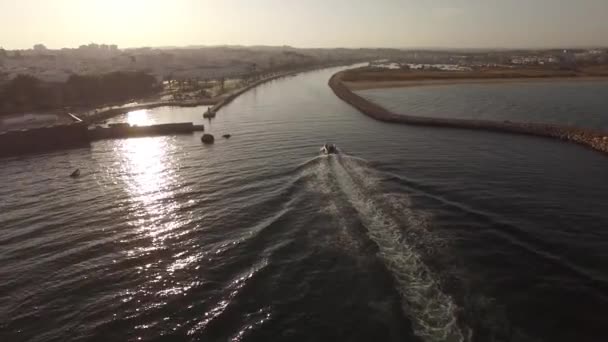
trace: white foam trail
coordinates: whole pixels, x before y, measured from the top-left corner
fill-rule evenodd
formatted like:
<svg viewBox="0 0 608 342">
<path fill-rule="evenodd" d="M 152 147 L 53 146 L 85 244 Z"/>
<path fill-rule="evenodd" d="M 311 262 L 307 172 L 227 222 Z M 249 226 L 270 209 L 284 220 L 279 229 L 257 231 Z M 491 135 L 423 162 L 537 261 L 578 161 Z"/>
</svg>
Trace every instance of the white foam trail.
<svg viewBox="0 0 608 342">
<path fill-rule="evenodd" d="M 325 195 L 331 194 L 330 185 L 330 173 L 331 171 L 326 160 L 327 156 L 321 156 L 316 158 L 317 163 L 308 170 L 303 173 L 303 175 L 315 177 L 308 182 L 307 183 L 308 190 Z"/>
<path fill-rule="evenodd" d="M 368 236 L 379 246 L 379 255 L 387 268 L 392 273 L 402 300 L 402 307 L 405 312 L 412 320 L 415 333 L 426 341 L 465 341 L 464 335 L 457 324 L 456 312 L 457 308 L 451 297 L 443 292 L 434 274 L 423 262 L 415 247 L 418 243 L 411 241 L 413 236 L 421 236 L 422 234 L 411 235 L 403 232 L 421 230 L 417 216 L 405 211 L 407 216 L 412 216 L 411 220 L 404 220 L 405 227 L 401 227 L 395 218 L 383 211 L 379 203 L 384 204 L 381 194 L 377 195 L 377 179 L 368 172 L 355 163 L 350 163 L 347 156 L 342 156 L 341 161 L 345 163 L 348 170 L 337 160 L 333 159 L 333 167 L 340 187 L 359 214 L 362 221 L 368 231 Z M 406 206 L 404 202 L 395 202 L 401 210 Z M 356 176 L 355 180 L 348 171 L 352 172 Z"/>
<path fill-rule="evenodd" d="M 384 213 L 390 216 L 398 218 L 400 222 L 405 222 L 407 229 L 401 229 L 401 235 L 407 235 L 409 242 L 419 250 L 423 249 L 426 254 L 431 254 L 445 246 L 445 241 L 437 237 L 431 230 L 431 216 L 428 212 L 412 209 L 412 203 L 410 197 L 401 193 L 382 193 L 378 189 L 378 185 L 380 180 L 372 168 L 368 167 L 365 160 L 349 156 L 345 156 L 339 161 L 358 182 L 362 183 L 364 187 L 369 193 L 373 193 L 378 198 L 377 202 L 388 207 L 390 213 Z"/>
<path fill-rule="evenodd" d="M 318 156 L 316 164 L 310 167 L 310 170 L 303 171 L 302 176 L 311 176 L 305 184 L 308 191 L 321 195 L 320 202 L 319 211 L 327 215 L 336 220 L 337 231 L 335 235 L 328 235 L 326 240 L 322 241 L 318 239 L 317 243 L 325 243 L 330 244 L 334 247 L 340 248 L 346 253 L 352 254 L 354 256 L 359 256 L 357 252 L 361 246 L 359 241 L 353 238 L 350 232 L 350 226 L 342 211 L 334 194 L 332 175 L 332 171 L 329 162 L 333 156 Z"/>
</svg>

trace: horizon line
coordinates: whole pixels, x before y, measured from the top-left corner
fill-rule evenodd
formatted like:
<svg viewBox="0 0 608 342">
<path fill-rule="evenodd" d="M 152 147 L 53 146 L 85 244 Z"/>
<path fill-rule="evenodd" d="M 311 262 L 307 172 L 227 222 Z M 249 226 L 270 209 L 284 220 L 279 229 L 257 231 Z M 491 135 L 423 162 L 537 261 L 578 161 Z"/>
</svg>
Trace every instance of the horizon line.
<svg viewBox="0 0 608 342">
<path fill-rule="evenodd" d="M 419 50 L 434 51 L 456 51 L 461 50 L 498 51 L 531 50 L 553 50 L 586 49 L 608 49 L 608 45 L 577 45 L 522 47 L 455 47 L 423 46 L 399 47 L 377 46 L 349 46 L 319 47 L 302 47 L 289 45 L 285 44 L 281 45 L 274 45 L 256 44 L 252 45 L 236 44 L 214 44 L 210 45 L 200 44 L 178 45 L 138 46 L 133 46 L 121 48 L 117 44 L 109 43 L 99 43 L 92 42 L 73 47 L 48 47 L 43 43 L 37 43 L 44 45 L 48 50 L 55 51 L 66 49 L 74 50 L 83 46 L 87 46 L 92 44 L 101 45 L 116 45 L 119 50 L 154 49 L 192 49 L 215 48 L 230 47 L 253 48 L 288 48 L 304 50 L 333 50 L 337 49 L 358 50 L 396 50 L 405 51 L 410 50 L 415 51 Z M 14 49 L 6 48 L 0 45 L 0 49 L 7 51 L 23 51 L 34 50 L 33 46 L 29 48 Z"/>
</svg>

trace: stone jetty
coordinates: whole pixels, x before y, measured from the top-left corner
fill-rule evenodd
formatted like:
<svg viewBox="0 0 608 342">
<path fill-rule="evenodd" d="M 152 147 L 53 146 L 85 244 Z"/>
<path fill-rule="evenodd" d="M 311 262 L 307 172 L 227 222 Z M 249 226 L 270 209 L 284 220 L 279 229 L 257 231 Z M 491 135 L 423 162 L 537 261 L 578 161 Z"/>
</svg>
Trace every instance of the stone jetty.
<svg viewBox="0 0 608 342">
<path fill-rule="evenodd" d="M 604 153 L 608 153 L 608 132 L 570 126 L 550 124 L 503 121 L 456 119 L 423 117 L 391 112 L 379 105 L 358 95 L 352 91 L 343 83 L 342 78 L 349 71 L 342 71 L 332 76 L 329 81 L 329 86 L 338 97 L 369 117 L 380 121 L 412 125 L 459 128 L 464 129 L 475 129 L 508 133 L 530 135 L 558 139 L 579 144 Z"/>
</svg>

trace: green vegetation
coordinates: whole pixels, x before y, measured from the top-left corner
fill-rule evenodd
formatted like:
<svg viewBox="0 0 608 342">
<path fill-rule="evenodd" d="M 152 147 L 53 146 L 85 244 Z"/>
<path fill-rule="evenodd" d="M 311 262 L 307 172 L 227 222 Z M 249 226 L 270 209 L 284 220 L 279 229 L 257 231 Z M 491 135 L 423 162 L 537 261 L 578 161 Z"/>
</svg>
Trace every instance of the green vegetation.
<svg viewBox="0 0 608 342">
<path fill-rule="evenodd" d="M 0 115 L 30 111 L 43 111 L 66 107 L 81 107 L 96 106 L 110 103 L 123 102 L 135 98 L 140 98 L 156 94 L 159 88 L 155 78 L 148 74 L 140 72 L 114 72 L 100 75 L 72 75 L 65 83 L 47 83 L 29 75 L 19 75 L 0 88 Z"/>
</svg>

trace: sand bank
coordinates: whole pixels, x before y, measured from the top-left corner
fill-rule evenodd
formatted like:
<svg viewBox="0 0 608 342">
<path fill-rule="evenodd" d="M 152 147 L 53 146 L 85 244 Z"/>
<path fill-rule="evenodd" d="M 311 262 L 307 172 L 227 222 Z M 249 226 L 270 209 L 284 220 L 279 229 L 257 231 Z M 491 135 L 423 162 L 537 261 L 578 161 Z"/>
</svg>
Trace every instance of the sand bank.
<svg viewBox="0 0 608 342">
<path fill-rule="evenodd" d="M 562 81 L 571 81 L 575 82 L 584 81 L 608 81 L 608 77 L 604 76 L 589 76 L 579 77 L 576 76 L 572 77 L 547 77 L 525 78 L 507 78 L 485 79 L 451 79 L 447 80 L 443 79 L 412 80 L 396 81 L 369 81 L 343 82 L 348 88 L 356 91 L 361 90 L 389 88 L 416 87 L 425 86 L 440 86 L 464 84 L 501 84 L 524 83 L 542 83 Z"/>
</svg>

